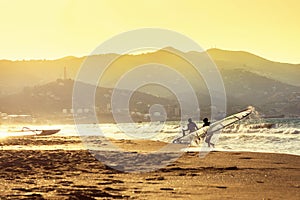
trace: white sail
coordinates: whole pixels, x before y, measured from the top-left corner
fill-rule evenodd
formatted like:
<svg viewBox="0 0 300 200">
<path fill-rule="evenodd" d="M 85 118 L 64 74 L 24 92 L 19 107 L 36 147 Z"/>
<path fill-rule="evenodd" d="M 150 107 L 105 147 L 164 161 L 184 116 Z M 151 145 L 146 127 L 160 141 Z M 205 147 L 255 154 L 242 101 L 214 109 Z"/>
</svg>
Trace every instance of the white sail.
<svg viewBox="0 0 300 200">
<path fill-rule="evenodd" d="M 235 114 L 229 116 L 221 120 L 217 121 L 213 123 L 209 126 L 203 127 L 196 131 L 191 133 L 184 136 L 182 136 L 173 140 L 173 143 L 180 143 L 187 144 L 191 144 L 191 146 L 196 146 L 200 144 L 201 142 L 201 138 L 203 138 L 207 135 L 205 134 L 212 134 L 224 128 L 225 127 L 230 125 L 248 116 L 252 113 L 253 110 L 250 106 L 249 108 L 245 110 Z"/>
</svg>

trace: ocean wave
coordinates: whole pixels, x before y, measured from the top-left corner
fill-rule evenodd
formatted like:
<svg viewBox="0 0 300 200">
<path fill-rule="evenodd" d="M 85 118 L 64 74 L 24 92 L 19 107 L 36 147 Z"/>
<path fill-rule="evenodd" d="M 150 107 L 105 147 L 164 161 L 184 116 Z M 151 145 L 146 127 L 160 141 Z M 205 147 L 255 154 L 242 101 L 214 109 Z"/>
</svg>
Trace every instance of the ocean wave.
<svg viewBox="0 0 300 200">
<path fill-rule="evenodd" d="M 299 128 L 291 127 L 284 127 L 280 124 L 268 123 L 260 123 L 256 124 L 234 124 L 230 126 L 226 127 L 222 130 L 222 133 L 266 133 L 281 134 L 279 133 L 286 134 L 298 134 L 300 133 L 300 129 Z"/>
</svg>

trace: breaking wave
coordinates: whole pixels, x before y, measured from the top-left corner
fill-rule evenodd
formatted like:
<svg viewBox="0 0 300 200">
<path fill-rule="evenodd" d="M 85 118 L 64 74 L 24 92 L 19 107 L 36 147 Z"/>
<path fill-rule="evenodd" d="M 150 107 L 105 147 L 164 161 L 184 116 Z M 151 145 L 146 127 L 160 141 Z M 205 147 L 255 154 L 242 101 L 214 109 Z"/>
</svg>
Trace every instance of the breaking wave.
<svg viewBox="0 0 300 200">
<path fill-rule="evenodd" d="M 286 134 L 300 134 L 300 128 L 296 127 L 291 127 L 283 126 L 282 124 L 270 123 L 258 123 L 256 124 L 234 124 L 230 126 L 226 127 L 222 130 L 222 133 L 270 133 L 275 134 L 279 133 Z"/>
</svg>

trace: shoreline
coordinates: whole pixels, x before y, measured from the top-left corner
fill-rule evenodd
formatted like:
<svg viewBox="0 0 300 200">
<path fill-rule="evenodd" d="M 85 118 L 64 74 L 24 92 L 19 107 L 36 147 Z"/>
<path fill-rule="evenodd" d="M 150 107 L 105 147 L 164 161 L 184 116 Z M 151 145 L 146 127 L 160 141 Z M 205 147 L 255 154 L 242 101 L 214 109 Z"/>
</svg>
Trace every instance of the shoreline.
<svg viewBox="0 0 300 200">
<path fill-rule="evenodd" d="M 280 154 L 289 155 L 300 156 L 300 155 L 296 153 L 284 152 L 276 152 L 260 150 L 238 149 L 225 149 L 221 147 L 219 148 L 210 149 L 207 147 L 203 148 L 193 147 L 189 147 L 185 144 L 176 144 L 155 140 L 129 139 L 117 139 L 100 136 L 85 136 L 85 141 L 92 142 L 88 144 L 93 144 L 95 140 L 99 140 L 102 142 L 96 144 L 100 151 L 108 151 L 106 150 L 115 151 L 118 149 L 128 151 L 146 152 L 149 151 L 158 151 L 162 148 L 168 146 L 167 148 L 169 152 L 191 152 L 200 153 L 204 151 L 213 152 L 253 153 Z M 71 151 L 84 150 L 88 150 L 85 145 L 82 136 L 62 136 L 40 137 L 36 137 L 33 135 L 28 136 L 14 136 L 4 137 L 0 138 L 0 151 L 13 150 L 40 150 L 51 151 L 57 149 Z"/>
</svg>

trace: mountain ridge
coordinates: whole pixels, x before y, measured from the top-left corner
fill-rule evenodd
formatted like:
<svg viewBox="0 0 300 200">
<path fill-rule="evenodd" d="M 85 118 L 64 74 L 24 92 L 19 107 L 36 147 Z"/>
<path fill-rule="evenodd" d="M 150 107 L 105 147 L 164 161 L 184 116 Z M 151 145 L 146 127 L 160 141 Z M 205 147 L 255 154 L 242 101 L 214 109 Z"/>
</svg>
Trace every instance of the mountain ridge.
<svg viewBox="0 0 300 200">
<path fill-rule="evenodd" d="M 172 61 L 175 59 L 164 51 L 171 51 L 195 60 L 201 67 L 201 60 L 199 61 L 200 56 L 207 52 L 207 53 L 213 60 L 220 71 L 231 69 L 244 69 L 262 76 L 283 82 L 290 85 L 300 86 L 300 82 L 298 76 L 300 73 L 300 64 L 296 64 L 282 63 L 271 61 L 251 53 L 243 51 L 233 51 L 217 49 L 216 48 L 210 49 L 205 52 L 194 52 L 196 51 L 183 52 L 171 47 L 167 47 L 156 51 L 144 54 L 132 55 L 104 54 L 87 56 L 81 57 L 69 56 L 54 60 L 30 60 L 20 61 L 0 60 L 0 67 L 1 71 L 0 78 L 0 90 L 7 94 L 21 91 L 24 86 L 33 86 L 37 84 L 49 82 L 57 79 L 58 78 L 63 78 L 64 68 L 67 67 L 67 78 L 75 79 L 81 65 L 89 58 L 94 58 L 101 63 L 105 63 L 105 60 L 115 58 L 121 59 L 125 63 L 120 63 L 123 69 L 124 64 L 128 66 L 128 70 L 131 66 L 133 61 L 138 63 L 143 60 L 151 61 L 154 60 L 158 62 L 162 61 L 167 65 L 172 67 L 178 64 Z M 179 68 L 183 68 L 187 65 L 183 63 Z M 45 72 L 47 72 L 47 76 L 45 76 Z"/>
<path fill-rule="evenodd" d="M 150 63 L 154 63 L 150 67 L 156 67 L 155 63 L 161 63 L 170 67 L 179 73 L 190 83 L 198 98 L 202 107 L 208 107 L 210 102 L 209 92 L 204 79 L 191 64 L 179 57 L 182 55 L 194 61 L 197 65 L 202 66 L 204 70 L 209 70 L 201 59 L 207 52 L 182 52 L 178 50 L 165 48 L 157 51 L 143 54 L 131 55 L 105 54 L 81 57 L 78 58 L 70 56 L 55 60 L 11 61 L 0 61 L 0 98 L 4 98 L 9 95 L 22 93 L 25 89 L 39 87 L 64 77 L 64 70 L 65 66 L 67 70 L 66 78 L 74 80 L 82 64 L 87 61 L 86 58 L 90 58 L 89 62 L 103 68 L 113 59 L 115 60 L 105 72 L 99 81 L 99 86 L 107 88 L 113 88 L 117 82 L 123 75 L 139 66 Z M 300 82 L 299 78 L 300 70 L 300 65 L 279 63 L 271 61 L 247 52 L 239 52 L 216 49 L 207 50 L 209 56 L 212 58 L 218 68 L 223 80 L 227 97 L 228 106 L 228 110 L 234 111 L 249 105 L 257 106 L 264 113 L 268 115 L 273 115 L 280 114 L 300 116 L 300 114 L 296 109 L 300 110 Z M 162 89 L 148 87 L 142 92 L 161 96 L 165 95 Z M 141 82 L 145 80 L 145 75 L 142 70 L 132 81 Z M 180 86 L 181 82 L 175 79 L 170 78 L 170 81 Z M 179 87 L 178 93 L 185 93 L 187 88 Z M 62 108 L 58 104 L 54 108 Z M 18 95 L 11 97 L 18 98 Z M 61 112 L 59 109 L 54 112 Z M 272 102 L 275 106 L 270 105 Z"/>
</svg>

